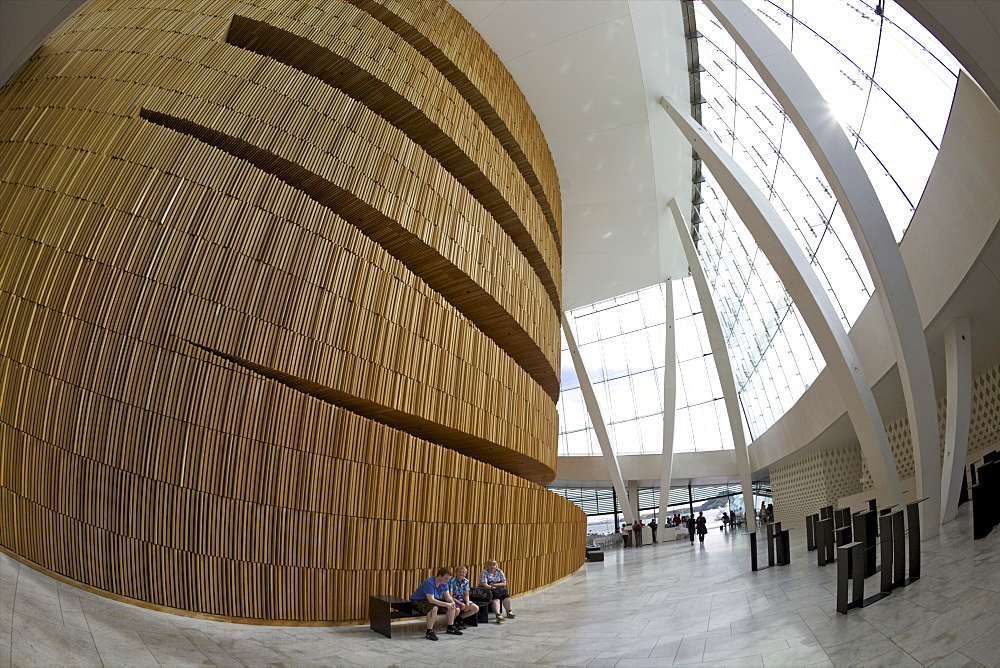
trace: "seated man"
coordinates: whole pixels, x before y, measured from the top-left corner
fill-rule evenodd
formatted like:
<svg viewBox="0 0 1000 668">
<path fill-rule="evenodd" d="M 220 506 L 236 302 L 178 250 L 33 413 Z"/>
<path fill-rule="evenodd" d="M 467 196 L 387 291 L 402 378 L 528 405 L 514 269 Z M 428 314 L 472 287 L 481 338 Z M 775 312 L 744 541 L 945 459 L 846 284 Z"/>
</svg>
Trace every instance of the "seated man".
<svg viewBox="0 0 1000 668">
<path fill-rule="evenodd" d="M 463 620 L 477 614 L 479 610 L 478 605 L 470 600 L 470 583 L 467 577 L 467 569 L 464 565 L 455 568 L 455 577 L 451 578 L 448 583 L 449 590 L 453 599 L 460 610 L 460 616 L 455 622 L 458 629 L 463 630 L 466 626 Z"/>
<path fill-rule="evenodd" d="M 427 624 L 425 638 L 434 641 L 439 640 L 433 629 L 437 616 L 439 608 L 444 608 L 447 622 L 447 634 L 462 635 L 461 631 L 456 628 L 454 622 L 458 609 L 449 591 L 448 582 L 453 574 L 451 568 L 443 567 L 438 569 L 436 576 L 427 578 L 410 597 L 413 608 L 422 613 L 426 613 Z"/>
</svg>

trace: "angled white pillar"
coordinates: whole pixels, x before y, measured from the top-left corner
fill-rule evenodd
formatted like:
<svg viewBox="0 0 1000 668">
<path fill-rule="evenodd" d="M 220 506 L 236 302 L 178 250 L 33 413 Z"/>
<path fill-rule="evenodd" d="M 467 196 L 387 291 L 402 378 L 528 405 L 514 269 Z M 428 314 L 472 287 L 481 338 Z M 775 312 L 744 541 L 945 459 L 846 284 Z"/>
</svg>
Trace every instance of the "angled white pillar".
<svg viewBox="0 0 1000 668">
<path fill-rule="evenodd" d="M 661 460 L 660 500 L 659 521 L 661 525 L 667 513 L 668 501 L 672 472 L 673 450 L 676 404 L 676 382 L 677 372 L 675 338 L 675 321 L 671 280 L 667 279 L 664 284 L 665 304 L 665 363 L 663 385 L 663 443 Z"/>
<path fill-rule="evenodd" d="M 967 454 L 970 423 L 972 378 L 971 363 L 971 334 L 970 321 L 966 318 L 952 320 L 945 332 L 946 371 L 947 375 L 947 408 L 944 458 L 941 497 L 941 524 L 955 520 Z"/>
<path fill-rule="evenodd" d="M 741 219 L 776 272 L 801 313 L 826 361 L 843 400 L 872 475 L 879 503 L 884 506 L 902 503 L 901 486 L 882 420 L 876 403 L 856 352 L 830 300 L 801 249 L 771 204 L 750 178 L 691 115 L 666 98 L 660 98 L 662 106 L 711 172 Z"/>
<path fill-rule="evenodd" d="M 609 437 L 593 387 L 581 356 L 567 315 L 563 313 L 561 319 L 563 328 L 585 403 L 608 469 L 611 482 L 619 500 L 626 522 L 631 524 L 635 521 L 636 517 L 632 507 L 632 502 L 627 493 L 616 457 L 611 446 Z"/>
<path fill-rule="evenodd" d="M 704 321 L 720 382 L 736 454 L 737 466 L 742 488 L 748 531 L 756 531 L 752 485 L 752 475 L 736 385 L 728 350 L 720 321 L 702 265 L 698 256 L 684 216 L 675 200 L 671 199 L 668 205 L 675 223 L 702 310 Z"/>
<path fill-rule="evenodd" d="M 628 503 L 632 510 L 633 517 L 637 519 L 640 517 L 639 505 L 639 501 L 638 497 L 639 493 L 639 485 L 637 480 L 629 480 L 626 486 L 628 494 Z"/>
<path fill-rule="evenodd" d="M 888 220 L 874 187 L 850 141 L 824 98 L 791 52 L 750 7 L 742 2 L 705 0 L 706 5 L 734 39 L 780 103 L 824 173 L 852 230 L 875 286 L 894 351 L 908 413 L 916 475 L 918 498 L 928 497 L 921 515 L 921 535 L 925 539 L 939 535 L 941 490 L 940 444 L 932 373 L 924 331 L 909 276 Z"/>
</svg>

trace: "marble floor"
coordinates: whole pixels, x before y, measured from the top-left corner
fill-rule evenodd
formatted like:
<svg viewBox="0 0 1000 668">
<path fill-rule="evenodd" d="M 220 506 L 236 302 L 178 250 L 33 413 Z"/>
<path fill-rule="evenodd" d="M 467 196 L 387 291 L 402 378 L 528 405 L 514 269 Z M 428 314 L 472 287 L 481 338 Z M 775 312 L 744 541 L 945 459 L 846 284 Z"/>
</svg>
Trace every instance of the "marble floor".
<svg viewBox="0 0 1000 668">
<path fill-rule="evenodd" d="M 751 573 L 747 537 L 713 530 L 703 546 L 680 541 L 634 549 L 611 549 L 603 563 L 587 563 L 569 578 L 542 591 L 515 598 L 516 620 L 468 630 L 462 638 L 441 634 L 438 643 L 424 641 L 421 620 L 397 622 L 391 641 L 366 627 L 304 628 L 248 626 L 193 619 L 146 610 L 98 597 L 47 577 L 0 554 L 0 666 L 109 665 L 364 665 L 368 666 L 473 665 L 659 666 L 664 665 L 805 666 L 810 665 L 961 666 L 1000 665 L 1000 530 L 982 541 L 971 541 L 971 520 L 966 505 L 957 520 L 944 528 L 940 537 L 923 542 L 923 579 L 870 607 L 843 616 L 835 612 L 835 566 L 818 568 L 813 553 L 806 553 L 802 531 L 793 531 L 792 565 Z M 868 581 L 870 594 L 877 585 L 874 578 Z"/>
</svg>

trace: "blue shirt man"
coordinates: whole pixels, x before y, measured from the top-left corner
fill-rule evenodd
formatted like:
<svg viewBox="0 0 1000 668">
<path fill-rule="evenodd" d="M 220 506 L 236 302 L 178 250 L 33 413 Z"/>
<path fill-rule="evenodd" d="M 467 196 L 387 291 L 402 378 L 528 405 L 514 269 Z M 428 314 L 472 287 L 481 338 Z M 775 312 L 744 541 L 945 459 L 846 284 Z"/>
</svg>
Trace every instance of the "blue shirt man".
<svg viewBox="0 0 1000 668">
<path fill-rule="evenodd" d="M 453 575 L 452 570 L 446 567 L 438 568 L 436 576 L 428 578 L 411 594 L 410 599 L 413 608 L 422 613 L 426 613 L 427 624 L 425 638 L 435 641 L 439 639 L 433 629 L 439 608 L 443 608 L 446 615 L 448 634 L 462 635 L 461 631 L 456 627 L 454 621 L 458 610 L 449 590 L 447 583 Z"/>
</svg>

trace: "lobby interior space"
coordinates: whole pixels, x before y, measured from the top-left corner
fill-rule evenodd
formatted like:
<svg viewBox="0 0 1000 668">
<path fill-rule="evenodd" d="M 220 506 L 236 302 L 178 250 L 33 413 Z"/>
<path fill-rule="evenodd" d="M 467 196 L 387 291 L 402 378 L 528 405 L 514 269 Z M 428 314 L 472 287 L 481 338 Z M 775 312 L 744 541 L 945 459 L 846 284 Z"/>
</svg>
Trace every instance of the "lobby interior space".
<svg viewBox="0 0 1000 668">
<path fill-rule="evenodd" d="M 1000 4 L 989 0 L 0 0 L 0 668 L 41 665 L 1000 665 L 1000 531 L 985 529 L 1000 517 L 1000 336 Z M 823 510 L 907 512 L 904 528 L 922 550 L 921 577 L 869 606 L 837 613 L 837 565 L 818 566 L 805 523 Z M 405 598 L 439 568 L 468 564 L 471 582 L 495 558 L 510 581 L 517 617 L 426 642 L 419 618 L 395 621 L 391 640 L 368 628 L 373 597 Z M 704 543 L 675 540 L 623 548 L 622 528 L 674 516 L 704 513 L 710 524 Z M 778 525 L 790 533 L 790 564 L 754 571 L 749 546 Z M 722 511 L 740 526 L 719 528 Z"/>
<path fill-rule="evenodd" d="M 0 665 L 325 665 L 348 666 L 494 665 L 637 666 L 702 665 L 762 666 L 997 666 L 1000 625 L 999 535 L 973 542 L 967 505 L 937 538 L 924 542 L 923 577 L 872 606 L 843 615 L 835 611 L 836 563 L 819 569 L 813 552 L 806 551 L 803 527 L 794 527 L 791 565 L 751 573 L 747 535 L 713 529 L 702 545 L 681 541 L 607 550 L 605 561 L 589 563 L 566 579 L 537 592 L 515 597 L 516 619 L 467 629 L 462 637 L 441 635 L 437 643 L 424 640 L 422 620 L 395 621 L 391 640 L 373 632 L 366 626 L 313 628 L 243 625 L 181 617 L 112 601 L 52 579 L 1 555 Z"/>
</svg>

